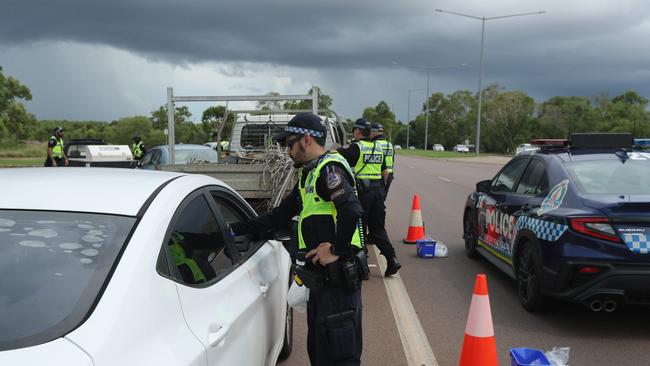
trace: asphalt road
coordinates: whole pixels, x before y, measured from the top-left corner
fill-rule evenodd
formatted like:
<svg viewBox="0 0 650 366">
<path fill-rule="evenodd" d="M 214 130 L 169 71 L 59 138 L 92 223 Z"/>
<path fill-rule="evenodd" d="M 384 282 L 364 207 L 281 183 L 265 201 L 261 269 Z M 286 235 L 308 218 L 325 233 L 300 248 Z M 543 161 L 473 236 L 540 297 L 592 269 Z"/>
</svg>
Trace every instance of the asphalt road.
<svg viewBox="0 0 650 366">
<path fill-rule="evenodd" d="M 515 347 L 529 347 L 547 350 L 559 346 L 571 348 L 570 365 L 648 365 L 648 347 L 650 343 L 650 308 L 620 308 L 614 313 L 594 313 L 582 306 L 553 301 L 549 310 L 540 314 L 532 314 L 525 311 L 518 302 L 514 282 L 484 260 L 471 260 L 465 256 L 462 235 L 462 212 L 465 199 L 477 181 L 492 178 L 501 166 L 497 164 L 482 164 L 413 158 L 398 156 L 394 182 L 387 203 L 387 229 L 403 266 L 400 275 L 431 348 L 439 365 L 457 365 L 461 349 L 465 326 L 476 273 L 487 273 L 492 314 L 500 365 L 510 365 L 509 350 Z M 371 280 L 364 282 L 363 294 L 364 310 L 364 343 L 363 364 L 368 365 L 404 365 L 408 363 L 379 268 L 373 268 Z M 401 240 L 406 234 L 409 221 L 413 193 L 419 194 L 426 234 L 448 245 L 449 258 L 422 259 L 416 256 L 414 246 L 402 244 Z M 306 351 L 306 325 L 303 314 L 296 314 L 294 329 L 294 350 L 290 358 L 279 365 L 308 365 Z"/>
</svg>

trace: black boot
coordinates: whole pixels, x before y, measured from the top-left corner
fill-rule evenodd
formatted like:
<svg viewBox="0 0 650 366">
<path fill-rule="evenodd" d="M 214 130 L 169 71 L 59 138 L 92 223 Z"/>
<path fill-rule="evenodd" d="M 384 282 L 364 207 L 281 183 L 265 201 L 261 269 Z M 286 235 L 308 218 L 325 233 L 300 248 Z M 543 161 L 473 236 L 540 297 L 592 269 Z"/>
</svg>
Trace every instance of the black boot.
<svg viewBox="0 0 650 366">
<path fill-rule="evenodd" d="M 391 276 L 397 273 L 401 267 L 401 265 L 396 256 L 392 256 L 394 257 L 387 258 L 387 267 L 385 272 L 385 276 Z"/>
</svg>

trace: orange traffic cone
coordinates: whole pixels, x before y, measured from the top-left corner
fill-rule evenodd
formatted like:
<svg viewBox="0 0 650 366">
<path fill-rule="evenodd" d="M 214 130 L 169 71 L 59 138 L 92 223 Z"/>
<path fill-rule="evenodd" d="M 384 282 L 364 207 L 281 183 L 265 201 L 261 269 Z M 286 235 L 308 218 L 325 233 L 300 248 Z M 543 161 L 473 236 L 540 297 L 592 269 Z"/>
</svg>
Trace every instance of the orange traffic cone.
<svg viewBox="0 0 650 366">
<path fill-rule="evenodd" d="M 459 364 L 459 366 L 498 366 L 498 360 L 489 299 L 487 283 L 487 279 L 485 274 L 477 274 L 473 295 L 470 306 Z"/>
<path fill-rule="evenodd" d="M 423 226 L 421 210 L 420 209 L 419 196 L 416 194 L 414 194 L 412 205 L 412 209 L 409 226 L 408 228 L 407 237 L 403 239 L 403 242 L 409 244 L 415 244 L 417 240 L 424 239 L 425 235 L 424 226 Z"/>
</svg>

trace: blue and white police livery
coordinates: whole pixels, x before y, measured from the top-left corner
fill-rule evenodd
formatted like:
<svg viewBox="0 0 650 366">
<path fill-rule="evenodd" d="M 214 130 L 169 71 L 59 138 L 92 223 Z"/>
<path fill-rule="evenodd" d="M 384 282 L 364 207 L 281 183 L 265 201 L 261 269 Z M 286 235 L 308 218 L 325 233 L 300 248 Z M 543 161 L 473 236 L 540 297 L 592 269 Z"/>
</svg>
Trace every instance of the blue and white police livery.
<svg viewBox="0 0 650 366">
<path fill-rule="evenodd" d="M 516 280 L 521 303 L 528 310 L 538 310 L 547 296 L 583 303 L 595 310 L 613 311 L 619 304 L 650 304 L 650 224 L 650 155 L 633 148 L 631 134 L 573 134 L 571 140 L 559 145 L 544 146 L 539 151 L 526 153 L 516 156 L 492 179 L 477 183 L 477 190 L 467 198 L 464 214 L 464 235 L 467 254 L 471 257 L 482 255 Z M 546 141 L 536 141 L 543 146 Z"/>
</svg>

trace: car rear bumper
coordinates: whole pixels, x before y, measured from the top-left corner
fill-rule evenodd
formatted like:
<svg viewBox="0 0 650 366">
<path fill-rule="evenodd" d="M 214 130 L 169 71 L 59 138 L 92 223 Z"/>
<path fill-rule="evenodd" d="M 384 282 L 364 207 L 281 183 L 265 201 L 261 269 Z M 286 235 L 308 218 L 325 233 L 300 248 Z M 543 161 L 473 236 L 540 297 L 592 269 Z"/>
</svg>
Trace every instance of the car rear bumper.
<svg viewBox="0 0 650 366">
<path fill-rule="evenodd" d="M 650 264 L 621 264 L 597 262 L 566 262 L 558 274 L 558 283 L 556 288 L 563 288 L 563 291 L 550 291 L 546 294 L 559 298 L 576 302 L 588 303 L 594 299 L 611 299 L 621 303 L 632 305 L 650 305 Z M 584 267 L 596 267 L 601 269 L 600 273 L 594 274 L 583 274 L 578 271 Z"/>
</svg>

